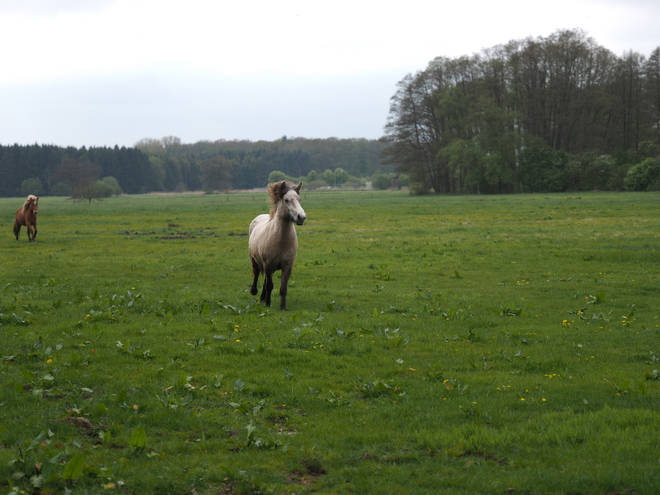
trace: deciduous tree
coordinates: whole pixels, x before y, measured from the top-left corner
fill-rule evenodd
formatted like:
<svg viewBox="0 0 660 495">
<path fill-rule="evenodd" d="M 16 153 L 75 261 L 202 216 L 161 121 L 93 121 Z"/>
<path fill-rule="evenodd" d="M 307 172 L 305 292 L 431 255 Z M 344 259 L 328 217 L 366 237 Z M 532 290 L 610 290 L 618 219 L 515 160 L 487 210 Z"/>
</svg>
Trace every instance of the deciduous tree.
<svg viewBox="0 0 660 495">
<path fill-rule="evenodd" d="M 217 156 L 207 160 L 203 163 L 201 168 L 203 181 L 203 187 L 206 192 L 221 191 L 226 191 L 232 188 L 231 179 L 231 163 L 224 156 Z"/>
<path fill-rule="evenodd" d="M 55 182 L 62 181 L 70 187 L 72 198 L 81 198 L 86 197 L 85 194 L 95 184 L 99 177 L 101 172 L 101 167 L 97 164 L 93 163 L 86 158 L 73 158 L 69 156 L 65 156 L 55 172 Z"/>
</svg>

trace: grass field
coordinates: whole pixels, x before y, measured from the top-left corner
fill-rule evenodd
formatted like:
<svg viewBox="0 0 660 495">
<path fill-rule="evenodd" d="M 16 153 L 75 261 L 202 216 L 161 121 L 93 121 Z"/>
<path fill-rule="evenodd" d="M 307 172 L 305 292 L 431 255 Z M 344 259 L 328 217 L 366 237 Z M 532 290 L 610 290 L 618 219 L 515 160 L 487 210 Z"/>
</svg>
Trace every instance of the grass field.
<svg viewBox="0 0 660 495">
<path fill-rule="evenodd" d="M 300 249 L 287 300 L 288 311 L 263 307 L 249 293 L 251 271 L 247 253 L 247 226 L 253 217 L 268 210 L 265 192 L 226 195 L 126 196 L 89 204 L 44 197 L 40 201 L 37 243 L 12 238 L 13 212 L 24 200 L 0 198 L 0 419 L 0 493 L 255 494 L 259 493 L 414 494 L 660 494 L 660 250 L 660 194 L 605 193 L 513 196 L 413 197 L 404 192 L 302 192 L 308 223 L 298 228 Z"/>
</svg>

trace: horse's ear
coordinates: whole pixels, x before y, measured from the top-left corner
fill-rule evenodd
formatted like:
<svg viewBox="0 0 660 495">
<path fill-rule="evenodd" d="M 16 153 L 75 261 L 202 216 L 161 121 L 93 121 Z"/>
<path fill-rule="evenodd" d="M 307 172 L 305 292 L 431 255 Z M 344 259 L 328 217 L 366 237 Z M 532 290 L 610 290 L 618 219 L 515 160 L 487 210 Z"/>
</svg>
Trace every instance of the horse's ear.
<svg viewBox="0 0 660 495">
<path fill-rule="evenodd" d="M 297 193 L 299 194 L 301 190 L 302 186 L 302 182 L 301 182 L 294 188 L 296 192 Z"/>
</svg>

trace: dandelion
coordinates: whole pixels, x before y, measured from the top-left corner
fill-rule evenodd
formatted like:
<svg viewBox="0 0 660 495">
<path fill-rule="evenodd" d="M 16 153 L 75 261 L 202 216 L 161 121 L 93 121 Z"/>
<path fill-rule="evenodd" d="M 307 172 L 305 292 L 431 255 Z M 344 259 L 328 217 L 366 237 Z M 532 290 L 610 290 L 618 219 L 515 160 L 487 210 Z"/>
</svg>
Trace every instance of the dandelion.
<svg viewBox="0 0 660 495">
<path fill-rule="evenodd" d="M 524 398 L 519 399 L 523 402 L 527 400 Z"/>
<path fill-rule="evenodd" d="M 49 364 L 53 363 L 53 360 L 52 359 L 49 359 L 45 362 Z"/>
<path fill-rule="evenodd" d="M 241 342 L 241 340 L 240 339 L 236 339 L 235 342 Z"/>
</svg>

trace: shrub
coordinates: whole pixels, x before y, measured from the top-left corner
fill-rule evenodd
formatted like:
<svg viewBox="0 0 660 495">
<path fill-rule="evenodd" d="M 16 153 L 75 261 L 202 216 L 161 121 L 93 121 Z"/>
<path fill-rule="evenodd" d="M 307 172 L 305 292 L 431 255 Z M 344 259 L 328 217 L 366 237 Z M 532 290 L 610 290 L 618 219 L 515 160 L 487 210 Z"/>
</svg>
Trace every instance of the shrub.
<svg viewBox="0 0 660 495">
<path fill-rule="evenodd" d="M 283 172 L 277 170 L 273 170 L 269 175 L 268 178 L 268 182 L 269 184 L 286 180 L 290 180 L 288 175 Z"/>
<path fill-rule="evenodd" d="M 39 196 L 44 194 L 44 189 L 40 179 L 35 177 L 36 178 L 29 178 L 23 181 L 21 185 L 21 195 L 26 196 L 31 194 Z"/>
<path fill-rule="evenodd" d="M 117 196 L 123 193 L 122 189 L 117 180 L 114 177 L 108 176 L 101 180 L 110 190 L 112 195 Z"/>
<path fill-rule="evenodd" d="M 648 158 L 641 162 L 631 167 L 628 172 L 624 180 L 624 184 L 627 190 L 632 191 L 658 190 L 660 187 L 660 161 L 656 158 Z"/>
</svg>

